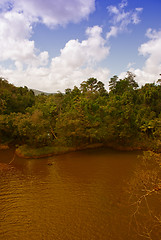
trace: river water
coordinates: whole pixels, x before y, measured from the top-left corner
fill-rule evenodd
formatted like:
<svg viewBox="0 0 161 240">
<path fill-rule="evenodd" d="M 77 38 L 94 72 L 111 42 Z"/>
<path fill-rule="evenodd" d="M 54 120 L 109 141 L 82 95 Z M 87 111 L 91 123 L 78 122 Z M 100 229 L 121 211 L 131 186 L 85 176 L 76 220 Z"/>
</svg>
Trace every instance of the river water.
<svg viewBox="0 0 161 240">
<path fill-rule="evenodd" d="M 139 152 L 122 152 L 100 148 L 102 149 L 80 151 L 42 159 L 28 159 L 26 160 L 16 157 L 12 164 L 13 168 L 0 171 L 0 240 L 98 240 L 119 240 L 144 239 L 138 237 L 136 233 L 129 229 L 129 223 L 131 214 L 131 210 L 127 200 L 129 196 L 127 195 L 126 188 L 139 162 L 137 156 Z M 0 150 L 0 163 L 9 163 L 13 156 L 13 150 Z"/>
</svg>

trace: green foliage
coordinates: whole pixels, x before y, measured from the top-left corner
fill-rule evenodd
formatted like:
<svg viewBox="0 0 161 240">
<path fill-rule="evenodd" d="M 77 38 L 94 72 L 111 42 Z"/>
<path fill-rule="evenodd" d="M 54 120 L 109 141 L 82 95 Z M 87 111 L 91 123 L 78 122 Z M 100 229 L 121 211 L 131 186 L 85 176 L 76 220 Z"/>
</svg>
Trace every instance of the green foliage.
<svg viewBox="0 0 161 240">
<path fill-rule="evenodd" d="M 80 89 L 82 93 L 89 97 L 96 94 L 99 95 L 97 94 L 102 95 L 107 95 L 107 93 L 104 87 L 104 84 L 100 81 L 99 81 L 95 78 L 90 78 L 86 81 L 83 81 L 80 86 Z"/>
<path fill-rule="evenodd" d="M 37 158 L 49 156 L 56 154 L 63 153 L 64 151 L 64 153 L 69 151 L 73 149 L 70 149 L 66 147 L 49 146 L 46 146 L 35 148 L 32 147 L 27 145 L 22 145 L 24 146 L 20 146 L 16 149 L 16 153 L 20 156 L 22 156 L 28 158 Z"/>
<path fill-rule="evenodd" d="M 99 143 L 107 143 L 114 142 L 123 145 L 128 145 L 141 140 L 142 142 L 146 139 L 147 142 L 153 141 L 157 150 L 161 149 L 161 86 L 153 84 L 146 84 L 139 89 L 134 76 L 131 72 L 127 72 L 125 79 L 120 79 L 115 75 L 109 82 L 109 87 L 110 91 L 108 94 L 103 83 L 95 78 L 90 78 L 86 81 L 82 82 L 79 89 L 76 85 L 73 89 L 66 89 L 64 94 L 60 92 L 53 95 L 42 95 L 34 96 L 34 93 L 26 87 L 16 87 L 0 77 L 0 139 L 1 143 L 7 139 L 15 143 L 37 147 L 43 147 L 51 144 L 72 147 L 77 147 L 88 144 Z"/>
<path fill-rule="evenodd" d="M 8 83 L 8 81 L 2 78 L 0 78 L 0 114 L 9 114 L 12 112 L 21 112 L 25 113 L 25 111 L 27 107 L 31 107 L 34 103 L 35 101 L 35 97 L 33 91 L 28 89 L 27 87 L 21 88 L 23 87 L 16 87 L 11 84 Z"/>
<path fill-rule="evenodd" d="M 138 87 L 138 85 L 134 79 L 135 79 L 135 75 L 130 72 L 127 72 L 127 76 L 123 79 L 119 79 L 118 81 L 118 77 L 116 75 L 112 78 L 110 79 L 109 84 L 109 88 L 111 92 L 111 93 L 119 95 L 122 95 L 125 91 L 129 91 L 132 92 L 132 90 L 136 90 Z"/>
</svg>

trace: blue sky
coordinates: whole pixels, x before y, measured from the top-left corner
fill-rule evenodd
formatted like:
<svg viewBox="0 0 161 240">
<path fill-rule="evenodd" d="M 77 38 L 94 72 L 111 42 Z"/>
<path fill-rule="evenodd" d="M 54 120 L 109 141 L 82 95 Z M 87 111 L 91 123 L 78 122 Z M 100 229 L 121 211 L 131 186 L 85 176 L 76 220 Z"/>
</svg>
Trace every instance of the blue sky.
<svg viewBox="0 0 161 240">
<path fill-rule="evenodd" d="M 107 89 L 110 77 L 117 74 L 120 78 L 124 77 L 128 70 L 132 71 L 136 76 L 136 80 L 140 86 L 157 80 L 161 71 L 161 0 L 74 0 L 0 0 L 0 75 L 17 86 L 26 86 L 44 91 L 50 92 L 63 91 L 67 88 L 72 88 L 90 77 L 94 77 L 103 82 Z"/>
</svg>

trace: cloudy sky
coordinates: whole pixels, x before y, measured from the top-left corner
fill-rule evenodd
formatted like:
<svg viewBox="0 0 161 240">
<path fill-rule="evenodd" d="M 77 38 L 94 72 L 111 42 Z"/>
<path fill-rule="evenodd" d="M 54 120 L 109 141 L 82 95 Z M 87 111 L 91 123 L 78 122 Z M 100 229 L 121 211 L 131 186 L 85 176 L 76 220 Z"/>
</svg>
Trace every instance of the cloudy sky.
<svg viewBox="0 0 161 240">
<path fill-rule="evenodd" d="M 75 85 L 79 86 L 82 81 L 86 80 L 90 77 L 95 77 L 99 80 L 105 83 L 106 88 L 108 88 L 108 81 L 113 75 L 117 75 L 121 77 L 129 70 L 136 74 L 136 79 L 140 86 L 148 82 L 153 82 L 158 80 L 161 70 L 161 0 L 56 0 L 0 0 L 0 76 L 5 78 L 10 82 L 17 86 L 24 86 L 48 92 L 56 92 L 59 90 L 63 92 L 66 88 L 71 88 Z"/>
</svg>

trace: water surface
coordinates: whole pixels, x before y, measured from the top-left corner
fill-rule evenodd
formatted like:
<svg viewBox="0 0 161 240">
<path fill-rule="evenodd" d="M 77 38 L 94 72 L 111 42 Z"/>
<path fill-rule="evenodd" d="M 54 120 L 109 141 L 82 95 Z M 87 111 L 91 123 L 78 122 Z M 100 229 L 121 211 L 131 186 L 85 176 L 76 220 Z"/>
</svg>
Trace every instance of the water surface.
<svg viewBox="0 0 161 240">
<path fill-rule="evenodd" d="M 10 170 L 0 171 L 0 239 L 7 240 L 46 240 L 50 239 L 71 240 L 118 240 L 139 239 L 135 234 L 129 233 L 129 219 L 131 212 L 127 202 L 128 197 L 126 190 L 127 185 L 139 161 L 137 157 L 138 152 L 121 152 L 103 148 L 95 150 L 88 150 L 70 153 L 45 159 L 29 159 L 25 160 L 17 157 L 13 162 L 14 169 Z M 4 150 L 0 152 L 0 163 L 9 163 L 13 156 L 13 150 Z M 50 167 L 48 163 L 54 164 Z"/>
</svg>

